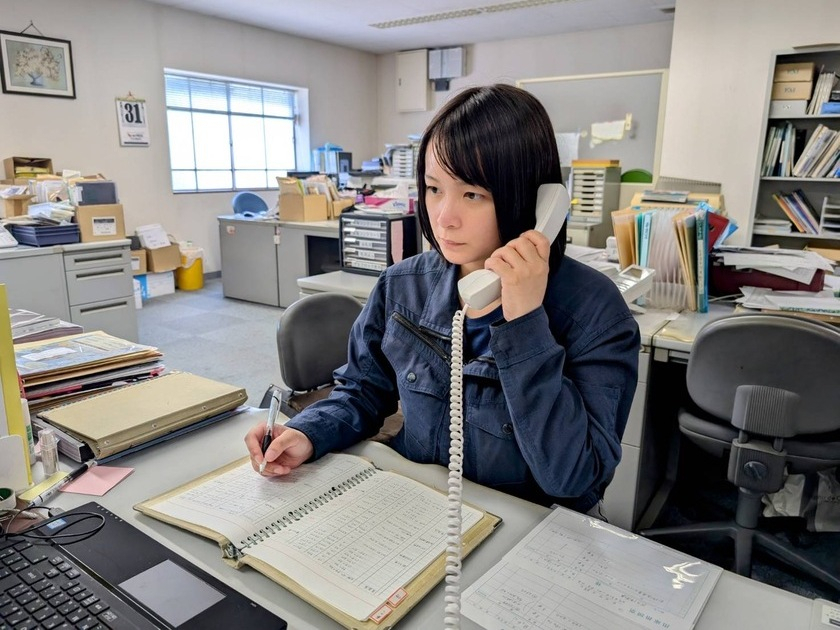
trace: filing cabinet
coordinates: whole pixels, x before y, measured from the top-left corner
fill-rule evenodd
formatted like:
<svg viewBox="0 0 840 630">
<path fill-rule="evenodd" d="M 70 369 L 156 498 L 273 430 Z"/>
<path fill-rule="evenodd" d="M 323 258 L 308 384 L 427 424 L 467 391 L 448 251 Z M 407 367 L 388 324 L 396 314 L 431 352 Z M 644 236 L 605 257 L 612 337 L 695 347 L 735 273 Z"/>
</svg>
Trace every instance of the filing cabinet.
<svg viewBox="0 0 840 630">
<path fill-rule="evenodd" d="M 65 251 L 63 256 L 71 321 L 82 326 L 87 331 L 102 330 L 120 338 L 137 341 L 137 315 L 134 301 L 130 252 L 124 246 L 90 251 Z"/>
<path fill-rule="evenodd" d="M 341 268 L 346 271 L 371 275 L 378 275 L 388 266 L 418 253 L 421 247 L 419 226 L 415 214 L 393 216 L 355 212 L 343 212 L 340 217 L 340 238 Z"/>
<path fill-rule="evenodd" d="M 599 168 L 573 168 L 571 174 L 572 203 L 567 232 L 568 236 L 574 244 L 592 247 L 605 247 L 606 237 L 612 234 L 611 212 L 619 208 L 620 182 L 620 167 L 601 167 Z"/>
</svg>

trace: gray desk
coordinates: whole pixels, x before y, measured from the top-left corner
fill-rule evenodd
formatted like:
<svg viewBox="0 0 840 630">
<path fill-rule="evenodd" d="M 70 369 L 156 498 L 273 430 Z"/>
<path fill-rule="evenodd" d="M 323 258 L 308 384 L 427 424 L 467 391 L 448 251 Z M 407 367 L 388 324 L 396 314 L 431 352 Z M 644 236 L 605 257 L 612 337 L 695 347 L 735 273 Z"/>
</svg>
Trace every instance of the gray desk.
<svg viewBox="0 0 840 630">
<path fill-rule="evenodd" d="M 297 284 L 301 298 L 307 295 L 324 292 L 336 292 L 348 294 L 365 303 L 377 280 L 378 276 L 361 274 L 344 271 L 336 271 L 327 273 L 303 277 L 297 280 Z"/>
<path fill-rule="evenodd" d="M 306 222 L 295 222 L 242 217 L 238 215 L 218 216 L 223 290 L 224 296 L 285 308 L 300 297 L 296 279 L 326 270 L 309 268 L 314 266 L 339 268 L 338 244 L 339 224 L 338 220 Z M 324 260 L 331 257 L 335 260 Z"/>
<path fill-rule="evenodd" d="M 288 621 L 289 627 L 298 630 L 338 630 L 340 626 L 263 575 L 248 568 L 236 570 L 223 563 L 217 543 L 147 517 L 132 510 L 133 505 L 245 455 L 243 437 L 248 428 L 264 418 L 264 410 L 252 410 L 219 424 L 118 460 L 114 465 L 135 468 L 134 472 L 102 498 L 62 493 L 51 503 L 67 509 L 93 499 L 145 532 Z M 699 630 L 734 628 L 741 630 L 787 630 L 806 627 L 812 605 L 808 599 L 725 571 L 695 628 Z M 502 517 L 504 523 L 464 562 L 464 587 L 476 580 L 548 513 L 547 509 L 466 481 L 464 498 Z M 445 491 L 447 470 L 440 466 L 415 464 L 402 458 L 386 446 L 378 443 L 364 442 L 349 451 L 367 457 L 382 468 L 398 471 Z M 422 630 L 442 627 L 443 585 L 439 585 L 401 622 L 399 629 Z M 474 630 L 478 626 L 465 619 L 462 628 Z"/>
<path fill-rule="evenodd" d="M 102 330 L 113 335 L 133 341 L 138 341 L 138 329 L 128 239 L 37 247 L 21 246 L 0 250 L 0 282 L 6 284 L 10 307 L 22 308 L 76 323 L 88 330 Z"/>
</svg>

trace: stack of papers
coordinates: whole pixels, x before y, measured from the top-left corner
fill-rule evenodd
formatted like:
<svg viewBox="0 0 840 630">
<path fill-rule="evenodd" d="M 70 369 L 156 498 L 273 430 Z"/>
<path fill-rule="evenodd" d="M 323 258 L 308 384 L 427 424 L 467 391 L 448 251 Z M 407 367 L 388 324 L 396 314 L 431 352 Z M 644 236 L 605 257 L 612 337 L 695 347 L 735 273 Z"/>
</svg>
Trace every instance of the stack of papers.
<svg viewBox="0 0 840 630">
<path fill-rule="evenodd" d="M 768 312 L 788 312 L 792 314 L 813 315 L 825 315 L 821 319 L 834 322 L 840 321 L 840 298 L 835 297 L 831 289 L 815 293 L 802 291 L 775 291 L 768 288 L 742 287 L 743 297 L 735 300 L 745 308 L 754 309 Z"/>
<path fill-rule="evenodd" d="M 30 404 L 30 411 L 34 413 L 45 406 L 51 406 L 72 398 L 88 395 L 93 391 L 116 387 L 129 381 L 145 378 L 160 373 L 164 367 L 160 360 L 163 354 L 153 347 L 139 344 L 97 331 L 15 345 L 15 359 L 18 372 L 23 382 L 25 395 Z"/>
<path fill-rule="evenodd" d="M 18 344 L 82 333 L 83 329 L 79 325 L 63 321 L 58 318 L 45 316 L 25 309 L 9 308 L 12 329 L 13 343 Z"/>
<path fill-rule="evenodd" d="M 655 190 L 645 190 L 642 194 L 641 201 L 649 202 L 687 203 L 687 202 L 690 191 Z"/>
<path fill-rule="evenodd" d="M 462 609 L 464 615 L 488 630 L 561 628 L 616 628 L 688 630 L 693 627 L 721 574 L 722 569 L 650 540 L 564 508 L 557 508 L 483 576 L 464 592 Z"/>
<path fill-rule="evenodd" d="M 733 267 L 738 270 L 745 269 L 752 269 L 764 272 L 804 284 L 808 284 L 812 281 L 817 270 L 823 270 L 832 274 L 833 268 L 831 261 L 814 251 L 797 250 L 780 248 L 738 247 L 722 246 L 717 249 L 716 256 L 724 265 Z"/>
</svg>

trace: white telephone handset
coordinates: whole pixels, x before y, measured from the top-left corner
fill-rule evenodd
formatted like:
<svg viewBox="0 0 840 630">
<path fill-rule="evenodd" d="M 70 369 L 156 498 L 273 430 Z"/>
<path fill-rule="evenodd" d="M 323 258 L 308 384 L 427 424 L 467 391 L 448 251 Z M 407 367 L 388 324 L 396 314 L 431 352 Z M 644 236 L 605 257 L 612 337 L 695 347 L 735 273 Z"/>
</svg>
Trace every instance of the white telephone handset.
<svg viewBox="0 0 840 630">
<path fill-rule="evenodd" d="M 562 184 L 550 183 L 541 185 L 537 192 L 536 212 L 536 224 L 534 229 L 540 232 L 551 242 L 555 240 L 561 229 L 568 215 L 570 204 L 570 198 L 566 189 Z M 501 296 L 501 281 L 498 275 L 488 269 L 481 269 L 467 275 L 458 282 L 459 295 L 467 305 L 477 310 L 482 309 Z"/>
<path fill-rule="evenodd" d="M 463 377 L 463 323 L 466 307 L 455 312 L 452 327 L 452 336 L 450 400 L 450 433 L 447 524 L 445 579 L 445 609 L 444 628 L 455 629 L 460 628 L 460 584 L 461 562 L 461 508 L 463 457 L 463 403 L 462 399 Z M 556 239 L 569 213 L 570 198 L 564 185 L 554 183 L 541 185 L 537 193 L 535 229 L 541 232 L 551 243 Z M 458 282 L 459 293 L 466 306 L 480 310 L 501 296 L 501 278 L 490 270 L 482 269 L 468 274 Z"/>
</svg>

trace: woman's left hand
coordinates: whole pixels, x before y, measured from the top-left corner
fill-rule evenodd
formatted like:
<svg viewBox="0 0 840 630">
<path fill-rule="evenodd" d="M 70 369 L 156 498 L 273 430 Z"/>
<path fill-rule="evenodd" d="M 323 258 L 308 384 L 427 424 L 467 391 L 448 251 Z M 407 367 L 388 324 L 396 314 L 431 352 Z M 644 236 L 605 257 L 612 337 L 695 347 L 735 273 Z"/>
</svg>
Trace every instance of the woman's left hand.
<svg viewBox="0 0 840 630">
<path fill-rule="evenodd" d="M 549 267 L 550 244 L 544 235 L 535 230 L 529 230 L 495 251 L 485 262 L 485 268 L 491 270 L 500 276 L 502 288 L 502 303 L 504 318 L 509 321 L 533 311 L 542 304 L 547 286 Z"/>
</svg>

